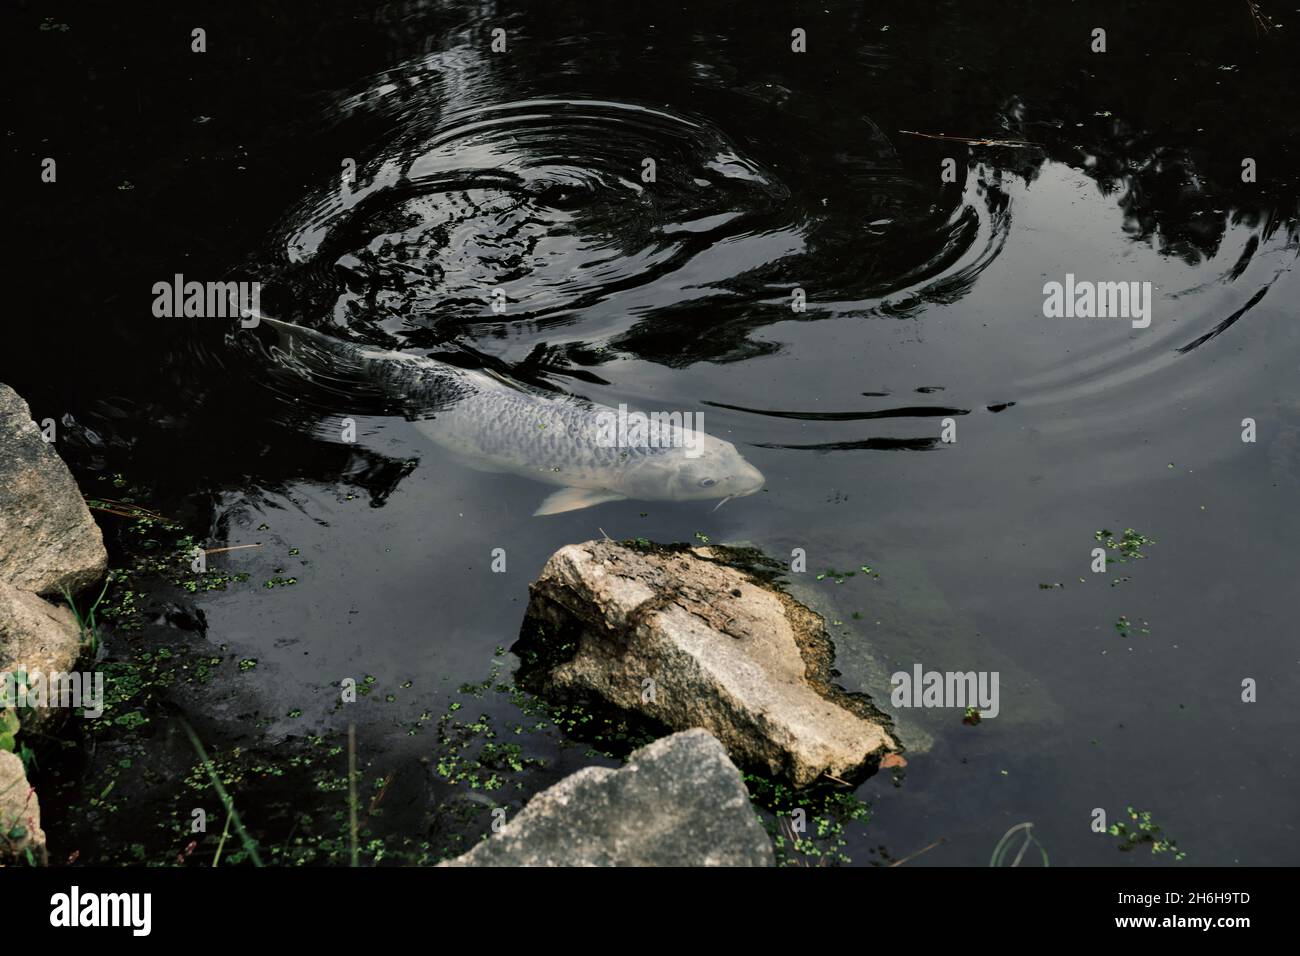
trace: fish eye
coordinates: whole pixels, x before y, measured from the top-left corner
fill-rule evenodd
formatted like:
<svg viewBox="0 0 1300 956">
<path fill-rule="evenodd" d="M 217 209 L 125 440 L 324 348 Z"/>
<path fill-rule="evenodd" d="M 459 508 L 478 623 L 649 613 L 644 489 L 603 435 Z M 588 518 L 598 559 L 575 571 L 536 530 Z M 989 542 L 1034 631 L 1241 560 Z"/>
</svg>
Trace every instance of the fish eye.
<svg viewBox="0 0 1300 956">
<path fill-rule="evenodd" d="M 710 478 L 706 478 L 699 481 L 698 483 L 700 487 L 712 487 L 717 483 L 716 479 Z"/>
</svg>

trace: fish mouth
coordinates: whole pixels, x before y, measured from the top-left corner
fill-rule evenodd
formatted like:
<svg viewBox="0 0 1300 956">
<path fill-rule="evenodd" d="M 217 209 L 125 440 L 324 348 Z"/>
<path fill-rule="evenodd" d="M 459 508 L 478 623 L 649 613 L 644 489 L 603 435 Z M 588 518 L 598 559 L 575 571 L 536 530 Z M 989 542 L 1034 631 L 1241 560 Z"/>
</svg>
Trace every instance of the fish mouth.
<svg viewBox="0 0 1300 956">
<path fill-rule="evenodd" d="M 764 476 L 759 472 L 751 467 L 750 472 L 744 475 L 728 481 L 729 485 L 742 477 L 749 480 L 737 490 L 730 490 L 710 511 L 715 512 L 729 501 L 735 498 L 750 496 L 761 490 L 765 482 Z"/>
<path fill-rule="evenodd" d="M 730 484 L 736 486 L 729 489 L 728 497 L 743 497 L 755 494 L 765 486 L 765 476 L 752 466 L 748 466 L 747 470 L 736 476 Z"/>
</svg>

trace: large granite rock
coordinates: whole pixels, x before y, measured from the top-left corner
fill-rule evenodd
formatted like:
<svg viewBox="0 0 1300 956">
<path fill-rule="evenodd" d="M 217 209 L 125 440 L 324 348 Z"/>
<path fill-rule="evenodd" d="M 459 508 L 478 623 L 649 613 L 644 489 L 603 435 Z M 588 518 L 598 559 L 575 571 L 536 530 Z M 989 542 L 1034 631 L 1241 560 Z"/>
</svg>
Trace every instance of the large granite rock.
<svg viewBox="0 0 1300 956">
<path fill-rule="evenodd" d="M 753 809 L 739 772 L 718 741 L 705 731 L 697 729 L 663 738 L 633 753 L 621 769 L 587 767 L 534 796 L 512 821 L 471 851 L 442 865 L 453 866 L 773 866 L 773 848 Z"/>
<path fill-rule="evenodd" d="M 0 383 L 0 580 L 35 593 L 58 595 L 64 588 L 74 593 L 97 582 L 106 570 L 107 556 L 101 535 L 68 469 L 51 446 L 44 441 L 26 403 L 10 388 Z"/>
<path fill-rule="evenodd" d="M 846 693 L 831 683 L 833 650 L 820 617 L 760 576 L 726 563 L 726 551 L 706 548 L 634 547 L 606 540 L 567 546 L 555 552 L 534 584 L 519 649 L 526 660 L 537 659 L 543 672 L 538 688 L 543 694 L 596 696 L 620 708 L 645 715 L 676 731 L 701 726 L 717 736 L 735 761 L 804 787 L 826 774 L 842 777 L 856 774 L 898 747 L 887 728 L 888 721 L 863 697 Z"/>
<path fill-rule="evenodd" d="M 46 837 L 41 828 L 39 802 L 27 779 L 21 760 L 11 752 L 0 751 L 0 865 L 26 862 L 29 849 L 36 864 L 43 865 L 47 862 Z"/>
<path fill-rule="evenodd" d="M 8 674 L 23 672 L 29 675 L 67 674 L 75 668 L 82 649 L 81 633 L 75 618 L 68 608 L 55 606 L 36 595 L 0 582 L 0 682 Z M 39 707 L 24 713 L 24 729 L 29 732 L 50 733 L 67 715 L 65 709 L 54 707 Z"/>
</svg>

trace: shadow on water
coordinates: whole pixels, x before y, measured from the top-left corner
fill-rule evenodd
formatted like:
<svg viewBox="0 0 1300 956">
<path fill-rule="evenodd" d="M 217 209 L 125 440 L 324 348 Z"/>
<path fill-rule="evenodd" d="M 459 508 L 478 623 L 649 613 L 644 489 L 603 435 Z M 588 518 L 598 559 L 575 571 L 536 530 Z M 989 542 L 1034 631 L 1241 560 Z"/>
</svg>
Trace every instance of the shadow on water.
<svg viewBox="0 0 1300 956">
<path fill-rule="evenodd" d="M 1066 862 L 1117 862 L 1074 820 L 1096 805 L 1159 804 L 1205 863 L 1293 857 L 1295 814 L 1274 791 L 1262 729 L 1288 723 L 1265 705 L 1249 744 L 1223 728 L 1237 719 L 1206 699 L 1189 718 L 1181 689 L 1286 661 L 1284 601 L 1300 456 L 1295 267 L 1298 239 L 1292 26 L 1260 35 L 1244 3 L 1001 7 L 997 16 L 955 1 L 884 12 L 864 3 L 791 14 L 778 4 L 703 3 L 670 15 L 657 5 L 417 3 L 209 10 L 210 52 L 188 53 L 192 15 L 161 8 L 128 24 L 91 11 L 49 30 L 34 9 L 7 13 L 32 95 L 14 121 L 33 153 L 59 155 L 59 185 L 16 197 L 18 301 L 0 376 L 63 426 L 60 449 L 93 495 L 119 480 L 207 547 L 255 545 L 216 561 L 234 577 L 176 593 L 183 568 L 137 591 L 146 612 L 112 634 L 105 652 L 138 692 L 120 701 L 121 721 L 58 769 L 67 791 L 52 799 L 51 828 L 87 859 L 173 859 L 197 784 L 143 796 L 193 761 L 164 718 L 175 705 L 195 715 L 271 842 L 301 839 L 291 806 L 314 788 L 313 861 L 338 860 L 338 734 L 356 712 L 369 779 L 384 796 L 366 819 L 371 859 L 437 857 L 443 797 L 467 789 L 463 753 L 491 743 L 482 772 L 531 782 L 490 792 L 512 805 L 585 758 L 558 735 L 540 757 L 500 750 L 486 724 L 544 722 L 556 733 L 575 715 L 539 715 L 501 679 L 473 691 L 516 635 L 529 580 L 557 545 L 597 535 L 747 540 L 779 556 L 801 546 L 823 567 L 879 565 L 881 577 L 809 582 L 801 596 L 836 620 L 845 677 L 879 696 L 892 666 L 998 667 L 1035 704 L 993 728 L 920 720 L 929 751 L 897 789 L 879 778 L 861 788 L 877 815 L 849 841 L 859 863 L 884 842 L 898 855 L 948 835 L 945 862 L 982 863 L 1001 832 L 1030 815 Z M 710 432 L 732 440 L 770 477 L 767 492 L 711 515 L 687 504 L 625 502 L 555 519 L 530 519 L 542 486 L 449 463 L 409 425 L 427 411 L 345 373 L 281 364 L 263 334 L 201 319 L 154 319 L 149 289 L 175 275 L 261 281 L 263 312 L 356 343 L 426 355 L 614 405 L 707 410 Z M 1123 321 L 1044 319 L 1044 282 L 1079 279 L 1152 281 L 1157 320 L 1143 331 Z M 1097 528 L 1146 524 L 1165 547 L 1134 583 L 1088 589 L 1079 576 Z M 1206 824 L 1246 812 L 1248 799 L 1207 782 L 1186 724 L 1209 752 L 1238 752 L 1259 804 L 1289 836 Z M 1146 645 L 1114 645 L 1109 622 L 1139 605 L 1159 625 Z M 1242 460 L 1237 421 L 1258 418 L 1267 464 Z M 102 792 L 110 759 L 148 768 L 114 775 L 130 799 L 109 812 Z M 375 690 L 354 713 L 334 703 L 346 675 Z M 140 549 L 137 529 L 106 525 L 118 564 Z M 1214 636 L 1245 620 L 1253 640 L 1229 657 Z M 495 546 L 510 552 L 507 576 L 484 573 Z M 789 53 L 793 26 L 807 28 L 814 53 Z M 491 53 L 490 30 L 508 30 L 509 53 Z M 1088 49 L 1095 26 L 1108 29 L 1108 53 Z M 341 418 L 357 421 L 356 444 L 338 440 Z M 1085 782 L 1096 792 L 1081 810 L 1068 802 Z M 142 745 L 118 738 L 143 720 Z M 457 717 L 462 700 L 488 723 Z M 1251 540 L 1250 556 L 1217 542 Z M 949 418 L 961 440 L 938 441 Z M 293 770 L 274 759 L 291 742 Z"/>
</svg>

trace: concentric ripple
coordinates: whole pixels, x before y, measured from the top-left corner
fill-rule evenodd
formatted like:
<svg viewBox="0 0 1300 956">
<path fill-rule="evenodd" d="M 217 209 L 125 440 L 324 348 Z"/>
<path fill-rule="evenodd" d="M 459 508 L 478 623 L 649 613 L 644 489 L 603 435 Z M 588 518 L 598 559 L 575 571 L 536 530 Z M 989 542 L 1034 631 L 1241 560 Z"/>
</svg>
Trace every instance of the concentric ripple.
<svg viewBox="0 0 1300 956">
<path fill-rule="evenodd" d="M 557 319 L 680 268 L 697 250 L 749 234 L 789 196 L 773 174 L 745 157 L 708 123 L 640 106 L 601 100 L 522 100 L 445 116 L 438 132 L 424 142 L 397 146 L 358 174 L 355 188 L 342 184 L 313 197 L 296 217 L 283 246 L 286 258 L 309 277 L 304 286 L 319 316 L 331 315 L 335 325 L 386 333 L 418 343 L 436 340 L 465 323 Z"/>
</svg>

